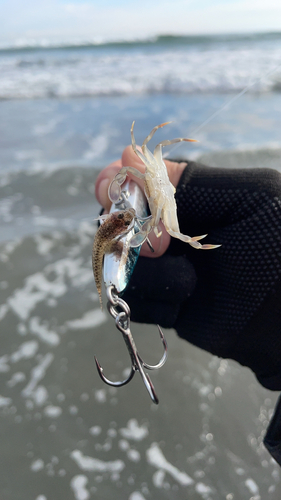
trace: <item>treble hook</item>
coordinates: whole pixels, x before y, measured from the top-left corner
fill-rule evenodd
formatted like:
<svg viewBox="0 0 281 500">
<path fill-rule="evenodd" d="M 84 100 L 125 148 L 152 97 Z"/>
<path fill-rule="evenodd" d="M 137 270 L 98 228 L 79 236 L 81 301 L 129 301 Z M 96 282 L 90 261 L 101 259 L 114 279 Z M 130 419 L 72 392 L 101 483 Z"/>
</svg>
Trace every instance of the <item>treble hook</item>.
<svg viewBox="0 0 281 500">
<path fill-rule="evenodd" d="M 157 325 L 161 340 L 164 347 L 164 353 L 158 364 L 154 365 L 150 365 L 144 362 L 138 353 L 130 328 L 130 309 L 127 303 L 118 296 L 113 286 L 107 288 L 108 304 L 108 310 L 115 320 L 116 326 L 122 334 L 131 359 L 131 370 L 129 375 L 125 380 L 114 382 L 109 380 L 103 373 L 103 369 L 95 356 L 95 360 L 98 372 L 102 380 L 107 384 L 111 386 L 118 387 L 124 386 L 131 381 L 136 371 L 139 372 L 152 400 L 157 405 L 159 401 L 150 377 L 145 373 L 144 368 L 151 370 L 158 369 L 163 366 L 167 358 L 167 344 L 163 333 L 159 325 Z M 117 308 L 121 308 L 121 312 L 117 312 Z"/>
</svg>

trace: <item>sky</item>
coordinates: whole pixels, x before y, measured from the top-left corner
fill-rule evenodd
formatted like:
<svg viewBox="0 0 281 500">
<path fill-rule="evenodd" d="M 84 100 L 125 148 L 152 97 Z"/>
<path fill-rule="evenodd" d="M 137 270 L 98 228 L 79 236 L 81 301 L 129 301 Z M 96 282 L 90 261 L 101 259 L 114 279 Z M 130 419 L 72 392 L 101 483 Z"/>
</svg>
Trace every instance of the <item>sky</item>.
<svg viewBox="0 0 281 500">
<path fill-rule="evenodd" d="M 67 41 L 73 39 L 85 39 L 98 40 L 143 38 L 160 34 L 185 34 L 183 35 L 226 33 L 281 31 L 281 0 L 275 0 L 99 0 L 0 0 L 0 41 L 10 41 L 24 39 L 41 39 Z"/>
</svg>

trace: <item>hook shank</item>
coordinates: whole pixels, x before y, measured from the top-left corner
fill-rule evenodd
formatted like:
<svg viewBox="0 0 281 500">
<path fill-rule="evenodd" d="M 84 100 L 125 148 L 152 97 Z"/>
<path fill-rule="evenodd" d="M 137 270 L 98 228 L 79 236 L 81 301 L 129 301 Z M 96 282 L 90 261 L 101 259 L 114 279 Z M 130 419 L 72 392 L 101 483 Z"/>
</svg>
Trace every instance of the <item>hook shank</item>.
<svg viewBox="0 0 281 500">
<path fill-rule="evenodd" d="M 130 309 L 127 303 L 118 296 L 112 285 L 107 291 L 108 299 L 108 309 L 110 313 L 114 318 L 117 329 L 121 332 L 129 353 L 131 360 L 131 370 L 129 376 L 124 380 L 115 382 L 110 380 L 104 375 L 102 367 L 95 356 L 95 361 L 99 375 L 104 382 L 108 385 L 116 387 L 121 387 L 131 381 L 136 371 L 139 372 L 152 400 L 157 405 L 159 401 L 152 382 L 149 376 L 145 373 L 144 368 L 151 370 L 158 369 L 163 366 L 167 358 L 167 344 L 163 333 L 159 325 L 157 325 L 161 340 L 164 347 L 164 353 L 160 361 L 155 365 L 150 365 L 144 362 L 138 353 L 137 348 L 130 329 Z M 117 308 L 121 309 L 121 312 L 118 312 Z"/>
</svg>

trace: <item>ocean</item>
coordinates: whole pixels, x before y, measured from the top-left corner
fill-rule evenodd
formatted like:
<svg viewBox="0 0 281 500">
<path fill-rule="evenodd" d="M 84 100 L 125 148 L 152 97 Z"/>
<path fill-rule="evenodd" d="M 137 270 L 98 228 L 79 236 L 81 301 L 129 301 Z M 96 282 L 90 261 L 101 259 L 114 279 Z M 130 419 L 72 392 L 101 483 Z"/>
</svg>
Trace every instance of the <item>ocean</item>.
<svg viewBox="0 0 281 500">
<path fill-rule="evenodd" d="M 279 500 L 281 495 L 280 469 L 264 448 L 262 442 L 278 395 L 262 388 L 250 371 L 231 361 L 218 359 L 178 339 L 173 330 L 165 331 L 170 351 L 166 365 L 151 376 L 161 403 L 157 406 L 152 404 L 138 374 L 129 385 L 119 389 L 105 386 L 99 378 L 94 363 L 94 354 L 99 358 L 109 377 L 121 378 L 130 362 L 123 341 L 108 314 L 100 310 L 91 267 L 91 249 L 96 228 L 94 220 L 100 209 L 94 197 L 95 179 L 102 168 L 119 157 L 130 140 L 130 127 L 134 119 L 136 140 L 140 144 L 154 126 L 166 121 L 173 122 L 156 134 L 152 142 L 179 137 L 193 137 L 199 142 L 166 149 L 170 158 L 197 159 L 210 166 L 237 167 L 269 167 L 281 170 L 281 33 L 190 37 L 165 36 L 144 40 L 100 44 L 85 42 L 55 45 L 47 41 L 0 46 L 0 311 L 1 333 L 0 356 L 0 416 L 1 420 L 0 483 L 1 500 L 86 500 L 94 498 L 101 500 Z M 162 352 L 156 326 L 132 324 L 132 331 L 142 357 L 149 363 L 157 362 Z"/>
</svg>

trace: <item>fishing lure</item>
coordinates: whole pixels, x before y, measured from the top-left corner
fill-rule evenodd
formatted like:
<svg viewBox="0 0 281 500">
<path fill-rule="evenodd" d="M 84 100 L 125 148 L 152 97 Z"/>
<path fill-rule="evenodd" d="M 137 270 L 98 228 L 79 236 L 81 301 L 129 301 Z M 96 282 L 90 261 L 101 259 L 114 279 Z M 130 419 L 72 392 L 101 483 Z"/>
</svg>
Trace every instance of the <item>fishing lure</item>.
<svg viewBox="0 0 281 500">
<path fill-rule="evenodd" d="M 101 224 L 96 233 L 93 245 L 92 256 L 92 263 L 95 281 L 99 297 L 101 308 L 102 310 L 102 296 L 101 292 L 102 286 L 102 268 L 104 256 L 107 253 L 119 254 L 123 251 L 126 255 L 126 248 L 125 244 L 121 245 L 120 240 L 125 234 L 129 232 L 134 221 L 135 215 L 135 211 L 132 207 L 128 209 L 111 213 L 111 214 L 100 216 Z"/>
<path fill-rule="evenodd" d="M 96 234 L 93 246 L 93 269 L 101 304 L 102 261 L 103 263 L 103 279 L 106 289 L 108 311 L 114 319 L 117 329 L 121 332 L 131 359 L 131 368 L 129 376 L 123 381 L 114 382 L 105 377 L 102 367 L 95 356 L 95 360 L 98 372 L 102 380 L 110 386 L 119 387 L 128 383 L 138 370 L 153 402 L 158 404 L 158 398 L 151 380 L 144 369 L 152 370 L 159 369 L 165 362 L 167 358 L 167 344 L 162 331 L 158 324 L 158 330 L 164 349 L 164 353 L 158 364 L 152 365 L 145 363 L 139 354 L 130 328 L 130 309 L 128 305 L 120 296 L 125 289 L 129 282 L 140 252 L 141 244 L 131 248 L 130 242 L 142 229 L 142 225 L 146 224 L 152 217 L 147 215 L 147 204 L 146 199 L 142 191 L 134 181 L 128 181 L 123 187 L 119 197 L 112 206 L 110 214 L 99 216 L 102 223 Z"/>
<path fill-rule="evenodd" d="M 162 147 L 184 141 L 189 142 L 194 142 L 194 139 L 178 138 L 171 140 L 165 140 L 161 142 L 156 146 L 153 155 L 147 147 L 147 143 L 151 140 L 156 131 L 171 122 L 163 123 L 153 128 L 149 135 L 144 140 L 142 146 L 142 153 L 136 147 L 136 143 L 133 131 L 135 122 L 133 122 L 131 129 L 132 146 L 135 153 L 143 162 L 146 168 L 144 174 L 132 167 L 122 167 L 109 186 L 108 194 L 110 199 L 113 203 L 120 198 L 121 187 L 126 178 L 128 173 L 130 173 L 144 181 L 144 187 L 150 210 L 152 217 L 144 224 L 139 232 L 131 239 L 130 243 L 131 247 L 139 246 L 144 243 L 152 229 L 158 238 L 162 233 L 158 231 L 158 226 L 161 219 L 166 229 L 171 236 L 179 239 L 189 244 L 196 249 L 214 249 L 221 245 L 202 244 L 198 242 L 208 235 L 204 235 L 192 237 L 182 234 L 180 230 L 177 215 L 177 208 L 174 196 L 176 190 L 169 179 L 166 166 L 163 160 L 162 153 Z"/>
</svg>

